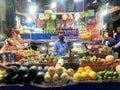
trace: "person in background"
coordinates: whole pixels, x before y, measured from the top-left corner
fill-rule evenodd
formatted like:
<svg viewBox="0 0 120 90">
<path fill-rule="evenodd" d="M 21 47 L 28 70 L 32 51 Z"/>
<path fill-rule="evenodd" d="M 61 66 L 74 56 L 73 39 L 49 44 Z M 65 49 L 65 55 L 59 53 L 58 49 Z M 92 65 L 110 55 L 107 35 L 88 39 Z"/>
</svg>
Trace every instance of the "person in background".
<svg viewBox="0 0 120 90">
<path fill-rule="evenodd" d="M 113 37 L 113 32 L 111 31 L 108 32 L 108 37 L 105 39 L 103 43 L 105 45 L 109 45 L 107 46 L 111 47 L 116 44 L 116 42 L 114 38 Z"/>
<path fill-rule="evenodd" d="M 117 43 L 120 41 L 120 26 L 118 26 L 117 29 L 117 34 L 115 35 L 115 39 Z"/>
<path fill-rule="evenodd" d="M 55 42 L 53 54 L 56 56 L 57 55 L 65 56 L 67 51 L 68 51 L 68 45 L 67 40 L 64 39 L 64 32 L 62 31 L 58 33 L 58 35 L 59 39 L 56 41 Z"/>
<path fill-rule="evenodd" d="M 102 44 L 107 37 L 108 39 L 108 32 L 107 31 L 103 31 L 102 38 Z"/>
<path fill-rule="evenodd" d="M 7 34 L 8 38 L 15 38 L 16 40 L 20 40 L 21 38 L 20 34 L 19 36 L 19 31 L 13 28 L 10 28 L 8 33 Z"/>
<path fill-rule="evenodd" d="M 20 37 L 19 37 L 18 33 L 19 35 L 19 31 L 16 30 L 11 28 L 11 29 L 8 35 L 8 39 L 6 39 L 4 44 L 0 51 L 2 53 L 4 53 L 8 47 L 9 46 L 21 46 L 20 42 L 18 41 L 22 38 Z M 16 41 L 16 45 L 12 45 L 11 43 L 13 43 L 9 41 L 12 40 Z"/>
<path fill-rule="evenodd" d="M 115 38 L 115 37 L 117 33 L 116 34 L 115 30 L 113 30 L 113 38 Z"/>
<path fill-rule="evenodd" d="M 120 57 L 120 26 L 117 27 L 117 32 L 115 37 L 116 43 L 112 48 L 114 51 L 115 52 L 119 53 L 118 54 L 119 59 Z"/>
</svg>

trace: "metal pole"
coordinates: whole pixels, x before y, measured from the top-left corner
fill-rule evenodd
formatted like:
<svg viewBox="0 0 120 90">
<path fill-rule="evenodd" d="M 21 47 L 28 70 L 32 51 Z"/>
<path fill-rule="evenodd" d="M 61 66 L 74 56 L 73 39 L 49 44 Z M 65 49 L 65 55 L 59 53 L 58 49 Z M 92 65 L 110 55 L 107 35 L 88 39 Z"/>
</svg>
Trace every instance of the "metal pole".
<svg viewBox="0 0 120 90">
<path fill-rule="evenodd" d="M 84 0 L 83 1 L 83 13 L 84 11 Z"/>
<path fill-rule="evenodd" d="M 0 33 L 3 33 L 2 26 L 2 0 L 0 0 L 1 2 L 1 6 L 0 4 L 1 8 L 1 32 Z"/>
</svg>

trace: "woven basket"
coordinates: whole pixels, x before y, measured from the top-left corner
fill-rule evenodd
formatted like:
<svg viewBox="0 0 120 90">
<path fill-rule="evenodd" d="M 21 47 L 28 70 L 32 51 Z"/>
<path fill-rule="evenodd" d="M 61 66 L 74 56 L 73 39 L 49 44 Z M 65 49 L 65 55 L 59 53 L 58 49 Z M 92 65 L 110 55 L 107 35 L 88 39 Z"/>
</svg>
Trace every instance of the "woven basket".
<svg viewBox="0 0 120 90">
<path fill-rule="evenodd" d="M 108 63 L 110 64 L 106 63 L 106 64 L 103 62 L 83 62 L 79 65 L 83 67 L 85 66 L 89 66 L 95 71 L 107 70 L 111 70 L 111 64 L 113 63 Z"/>
</svg>

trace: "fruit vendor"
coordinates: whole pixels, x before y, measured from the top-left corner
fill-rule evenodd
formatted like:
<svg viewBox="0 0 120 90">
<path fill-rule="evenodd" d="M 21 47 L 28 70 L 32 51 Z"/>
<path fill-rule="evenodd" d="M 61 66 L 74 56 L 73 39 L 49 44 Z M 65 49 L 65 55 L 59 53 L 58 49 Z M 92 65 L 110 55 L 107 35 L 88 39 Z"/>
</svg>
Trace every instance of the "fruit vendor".
<svg viewBox="0 0 120 90">
<path fill-rule="evenodd" d="M 67 40 L 64 39 L 64 33 L 65 32 L 61 31 L 57 33 L 59 34 L 58 35 L 59 39 L 56 41 L 55 42 L 53 54 L 56 56 L 57 55 L 65 56 L 66 52 L 67 52 L 68 48 Z"/>
<path fill-rule="evenodd" d="M 10 45 L 11 46 L 20 47 L 21 45 L 21 49 L 24 49 L 25 48 L 24 45 L 23 46 L 20 42 L 21 38 L 19 34 L 19 31 L 14 29 L 11 29 L 9 33 L 9 35 L 8 39 L 6 39 L 3 47 L 1 48 L 0 52 L 5 52 L 7 48 L 8 50 Z"/>
</svg>

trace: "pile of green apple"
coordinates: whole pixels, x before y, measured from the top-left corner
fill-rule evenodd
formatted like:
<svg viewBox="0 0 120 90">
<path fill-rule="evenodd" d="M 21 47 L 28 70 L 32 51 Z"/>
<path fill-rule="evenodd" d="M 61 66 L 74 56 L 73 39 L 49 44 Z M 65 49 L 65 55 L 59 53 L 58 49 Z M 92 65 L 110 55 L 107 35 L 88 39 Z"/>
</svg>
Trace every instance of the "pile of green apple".
<svg viewBox="0 0 120 90">
<path fill-rule="evenodd" d="M 96 74 L 98 74 L 98 79 L 104 80 L 109 79 L 107 80 L 111 79 L 115 80 L 116 79 L 120 79 L 120 73 L 118 73 L 115 71 L 100 71 Z"/>
<path fill-rule="evenodd" d="M 87 49 L 85 48 L 80 48 L 74 47 L 72 50 L 72 52 L 82 53 L 86 53 L 87 51 Z"/>
<path fill-rule="evenodd" d="M 99 57 L 93 56 L 84 56 L 82 59 L 82 61 L 91 62 L 103 62 L 104 60 L 104 59 Z"/>
<path fill-rule="evenodd" d="M 99 48 L 99 53 L 102 54 L 111 54 L 112 53 L 112 49 L 110 47 L 106 46 L 101 46 L 103 47 Z"/>
</svg>

